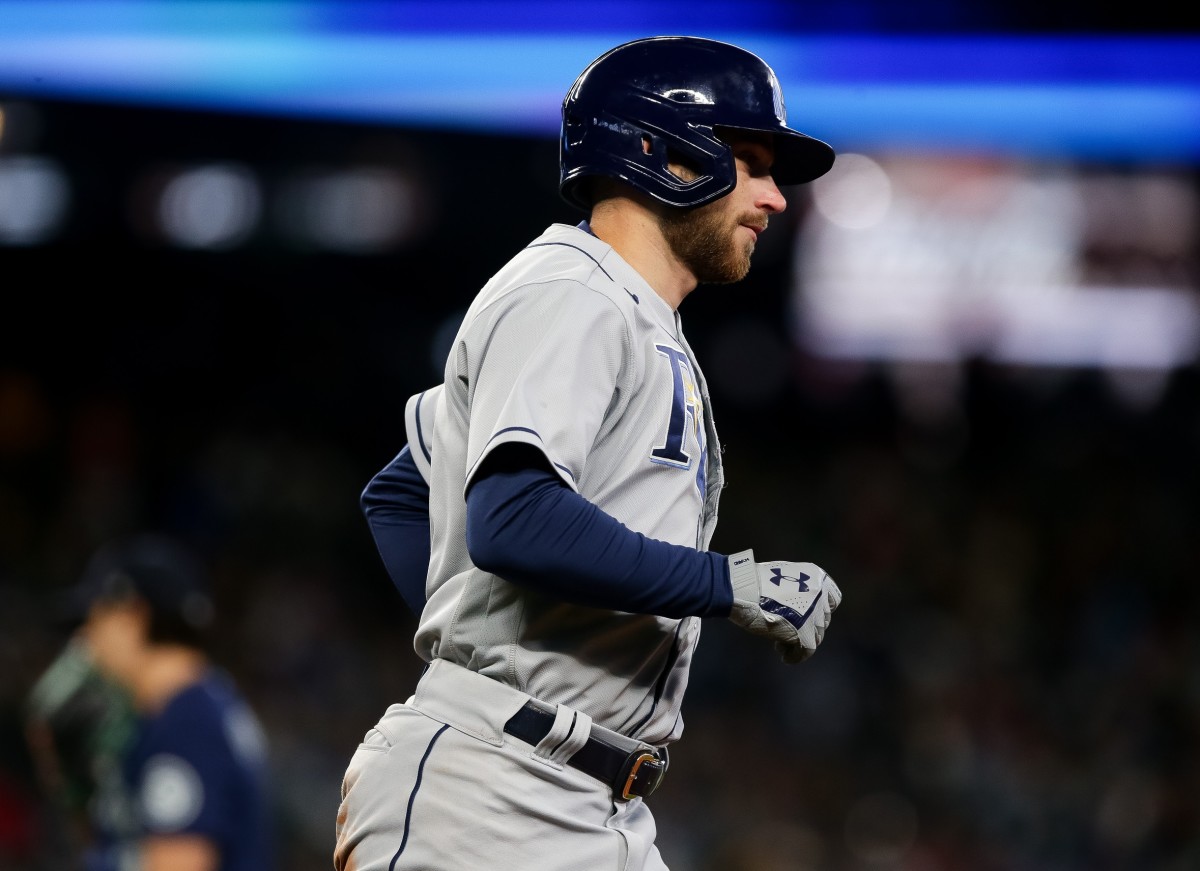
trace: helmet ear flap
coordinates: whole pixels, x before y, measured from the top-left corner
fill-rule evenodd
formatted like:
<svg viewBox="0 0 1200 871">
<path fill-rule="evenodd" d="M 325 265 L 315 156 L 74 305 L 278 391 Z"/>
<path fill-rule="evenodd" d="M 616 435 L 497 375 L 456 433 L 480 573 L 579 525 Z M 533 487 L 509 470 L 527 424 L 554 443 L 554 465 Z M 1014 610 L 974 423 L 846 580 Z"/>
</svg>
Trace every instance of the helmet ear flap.
<svg viewBox="0 0 1200 871">
<path fill-rule="evenodd" d="M 684 184 L 691 182 L 704 173 L 699 168 L 696 161 L 684 155 L 678 147 L 674 146 L 665 137 L 655 136 L 648 132 L 643 132 L 641 136 L 642 149 L 647 165 L 677 179 Z"/>
<path fill-rule="evenodd" d="M 690 183 L 707 174 L 701 164 L 689 155 L 668 145 L 666 149 L 665 170 L 671 175 L 678 179 L 682 183 Z"/>
</svg>

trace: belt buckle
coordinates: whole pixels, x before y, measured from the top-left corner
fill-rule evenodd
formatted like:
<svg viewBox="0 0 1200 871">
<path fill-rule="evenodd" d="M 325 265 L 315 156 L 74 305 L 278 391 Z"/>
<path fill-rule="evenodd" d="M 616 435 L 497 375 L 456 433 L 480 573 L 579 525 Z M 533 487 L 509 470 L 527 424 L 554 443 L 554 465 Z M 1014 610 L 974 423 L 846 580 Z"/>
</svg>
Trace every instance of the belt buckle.
<svg viewBox="0 0 1200 871">
<path fill-rule="evenodd" d="M 653 752 L 635 751 L 628 758 L 626 763 L 629 773 L 620 792 L 621 799 L 628 800 L 637 797 L 648 797 L 659 787 L 666 773 L 668 761 Z"/>
</svg>

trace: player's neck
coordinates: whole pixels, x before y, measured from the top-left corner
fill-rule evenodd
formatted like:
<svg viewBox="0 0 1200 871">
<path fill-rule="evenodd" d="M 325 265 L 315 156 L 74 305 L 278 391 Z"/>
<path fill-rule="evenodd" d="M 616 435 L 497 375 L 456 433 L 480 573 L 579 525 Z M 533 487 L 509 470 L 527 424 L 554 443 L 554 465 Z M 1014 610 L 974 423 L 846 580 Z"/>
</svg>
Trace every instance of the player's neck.
<svg viewBox="0 0 1200 871">
<path fill-rule="evenodd" d="M 207 666 L 207 657 L 199 650 L 177 645 L 157 645 L 146 651 L 143 663 L 132 683 L 131 688 L 135 703 L 140 710 L 151 712 L 161 710 L 179 691 L 199 680 Z"/>
<path fill-rule="evenodd" d="M 613 248 L 673 310 L 677 310 L 683 299 L 698 285 L 695 276 L 675 255 L 663 235 L 655 215 L 638 201 L 621 197 L 615 197 L 597 205 L 590 218 L 590 225 L 594 234 Z"/>
</svg>

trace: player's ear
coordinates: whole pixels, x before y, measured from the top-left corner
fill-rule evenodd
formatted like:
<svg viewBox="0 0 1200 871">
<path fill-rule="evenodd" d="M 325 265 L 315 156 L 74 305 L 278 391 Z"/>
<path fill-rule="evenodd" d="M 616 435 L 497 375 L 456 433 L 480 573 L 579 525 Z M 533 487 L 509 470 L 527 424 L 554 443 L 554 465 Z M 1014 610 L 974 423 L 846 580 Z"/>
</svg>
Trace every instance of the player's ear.
<svg viewBox="0 0 1200 871">
<path fill-rule="evenodd" d="M 683 182 L 690 182 L 699 177 L 701 173 L 700 168 L 692 161 L 674 149 L 668 149 L 668 162 L 667 167 L 669 172 Z"/>
</svg>

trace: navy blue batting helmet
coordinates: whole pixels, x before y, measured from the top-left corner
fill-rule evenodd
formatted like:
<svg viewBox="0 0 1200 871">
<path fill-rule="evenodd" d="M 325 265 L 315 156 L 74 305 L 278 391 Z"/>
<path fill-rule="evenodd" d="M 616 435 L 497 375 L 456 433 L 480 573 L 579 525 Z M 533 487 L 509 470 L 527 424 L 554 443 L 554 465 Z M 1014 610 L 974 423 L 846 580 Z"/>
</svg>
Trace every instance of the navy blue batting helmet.
<svg viewBox="0 0 1200 871">
<path fill-rule="evenodd" d="M 212 621 L 213 611 L 209 576 L 198 555 L 180 540 L 158 533 L 143 533 L 107 543 L 96 551 L 88 563 L 81 579 L 67 594 L 65 618 L 69 621 L 83 620 L 94 602 L 138 598 L 144 600 L 154 612 L 198 630 L 203 629 Z"/>
<path fill-rule="evenodd" d="M 613 48 L 593 61 L 578 77 L 563 101 L 560 146 L 560 192 L 567 201 L 586 210 L 591 207 L 583 181 L 591 176 L 618 178 L 670 206 L 694 208 L 725 195 L 736 185 L 736 168 L 730 147 L 717 136 L 717 127 L 772 134 L 775 147 L 774 180 L 781 185 L 805 183 L 825 174 L 833 164 L 835 153 L 828 144 L 787 127 L 782 91 L 773 70 L 756 54 L 725 42 L 689 36 L 661 36 L 635 40 Z M 693 180 L 683 181 L 668 169 L 668 162 L 682 159 L 700 174 Z"/>
</svg>

